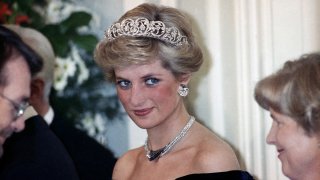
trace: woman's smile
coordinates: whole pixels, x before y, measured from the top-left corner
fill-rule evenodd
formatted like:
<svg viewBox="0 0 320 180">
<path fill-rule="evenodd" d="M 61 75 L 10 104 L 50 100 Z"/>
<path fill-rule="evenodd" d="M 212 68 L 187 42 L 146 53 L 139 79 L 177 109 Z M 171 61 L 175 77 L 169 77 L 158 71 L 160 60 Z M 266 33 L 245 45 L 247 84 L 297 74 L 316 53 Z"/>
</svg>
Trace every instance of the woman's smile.
<svg viewBox="0 0 320 180">
<path fill-rule="evenodd" d="M 141 109 L 133 110 L 134 114 L 137 116 L 145 116 L 151 113 L 152 112 L 152 108 L 144 108 L 146 109 Z"/>
</svg>

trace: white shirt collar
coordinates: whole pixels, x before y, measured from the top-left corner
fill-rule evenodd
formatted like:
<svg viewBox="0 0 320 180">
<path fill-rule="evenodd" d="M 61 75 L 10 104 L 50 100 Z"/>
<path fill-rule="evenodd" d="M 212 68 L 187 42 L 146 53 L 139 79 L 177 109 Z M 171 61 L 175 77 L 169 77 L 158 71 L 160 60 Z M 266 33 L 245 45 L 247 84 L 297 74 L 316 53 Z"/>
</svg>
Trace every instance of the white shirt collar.
<svg viewBox="0 0 320 180">
<path fill-rule="evenodd" d="M 44 115 L 44 119 L 49 126 L 51 123 L 52 123 L 54 115 L 54 112 L 51 106 L 50 105 L 48 112 Z"/>
</svg>

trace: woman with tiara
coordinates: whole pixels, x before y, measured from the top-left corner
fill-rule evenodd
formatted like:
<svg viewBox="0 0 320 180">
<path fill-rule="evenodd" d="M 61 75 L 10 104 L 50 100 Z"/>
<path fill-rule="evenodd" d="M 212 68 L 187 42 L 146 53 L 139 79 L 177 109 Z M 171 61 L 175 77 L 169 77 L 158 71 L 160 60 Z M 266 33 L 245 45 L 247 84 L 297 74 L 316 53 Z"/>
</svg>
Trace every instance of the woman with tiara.
<svg viewBox="0 0 320 180">
<path fill-rule="evenodd" d="M 119 158 L 113 172 L 113 179 L 193 179 L 252 179 L 249 173 L 241 170 L 236 155 L 229 145 L 197 121 L 195 117 L 188 112 L 184 104 L 184 97 L 188 95 L 188 86 L 192 73 L 199 69 L 203 61 L 202 51 L 196 42 L 192 33 L 191 26 L 183 13 L 174 8 L 149 4 L 142 4 L 127 12 L 105 32 L 106 38 L 97 45 L 94 59 L 104 72 L 108 80 L 112 81 L 116 84 L 117 94 L 125 110 L 136 125 L 147 131 L 148 136 L 143 146 L 129 151 Z"/>
</svg>

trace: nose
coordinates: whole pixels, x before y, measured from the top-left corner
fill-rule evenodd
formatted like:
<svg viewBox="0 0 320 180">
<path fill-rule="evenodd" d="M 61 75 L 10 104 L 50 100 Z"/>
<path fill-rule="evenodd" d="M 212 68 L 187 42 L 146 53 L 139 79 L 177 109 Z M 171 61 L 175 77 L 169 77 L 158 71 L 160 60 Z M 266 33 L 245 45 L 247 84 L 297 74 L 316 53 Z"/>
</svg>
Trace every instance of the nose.
<svg viewBox="0 0 320 180">
<path fill-rule="evenodd" d="M 25 117 L 22 116 L 20 117 L 11 123 L 12 129 L 13 127 L 14 132 L 21 132 L 25 127 L 25 119 L 26 121 Z"/>
<path fill-rule="evenodd" d="M 276 132 L 274 131 L 276 131 L 274 126 L 273 124 L 266 138 L 266 142 L 269 144 L 275 144 L 276 140 Z"/>
<path fill-rule="evenodd" d="M 145 93 L 143 91 L 143 87 L 139 87 L 138 85 L 134 85 L 136 86 L 132 86 L 131 90 L 130 99 L 130 103 L 134 106 L 138 106 L 142 105 L 145 100 Z"/>
</svg>

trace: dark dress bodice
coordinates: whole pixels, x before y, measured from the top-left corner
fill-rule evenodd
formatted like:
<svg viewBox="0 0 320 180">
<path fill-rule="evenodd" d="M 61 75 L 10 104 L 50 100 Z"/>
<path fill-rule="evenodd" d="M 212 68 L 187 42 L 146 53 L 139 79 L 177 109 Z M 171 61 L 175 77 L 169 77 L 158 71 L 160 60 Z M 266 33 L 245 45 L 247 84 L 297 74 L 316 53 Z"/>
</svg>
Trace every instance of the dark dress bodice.
<svg viewBox="0 0 320 180">
<path fill-rule="evenodd" d="M 252 180 L 254 179 L 248 172 L 244 171 L 237 170 L 233 170 L 231 171 L 221 172 L 211 173 L 207 173 L 191 174 L 177 178 L 177 180 Z"/>
</svg>

